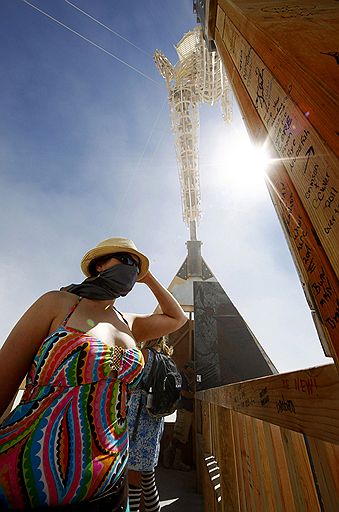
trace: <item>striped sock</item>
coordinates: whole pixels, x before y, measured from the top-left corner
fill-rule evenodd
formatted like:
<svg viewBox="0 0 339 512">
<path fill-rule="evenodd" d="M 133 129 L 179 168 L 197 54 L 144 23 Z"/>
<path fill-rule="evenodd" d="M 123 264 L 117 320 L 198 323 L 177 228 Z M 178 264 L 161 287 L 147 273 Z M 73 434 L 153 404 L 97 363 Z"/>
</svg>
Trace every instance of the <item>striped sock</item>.
<svg viewBox="0 0 339 512">
<path fill-rule="evenodd" d="M 129 485 L 129 500 L 130 512 L 138 512 L 140 507 L 140 503 L 141 493 L 142 492 L 141 488 L 136 487 L 132 485 Z"/>
<path fill-rule="evenodd" d="M 155 470 L 147 472 L 142 472 L 141 477 L 141 481 L 143 497 L 145 509 L 145 512 L 160 512 L 160 503 L 158 491 L 156 486 L 155 477 Z"/>
</svg>

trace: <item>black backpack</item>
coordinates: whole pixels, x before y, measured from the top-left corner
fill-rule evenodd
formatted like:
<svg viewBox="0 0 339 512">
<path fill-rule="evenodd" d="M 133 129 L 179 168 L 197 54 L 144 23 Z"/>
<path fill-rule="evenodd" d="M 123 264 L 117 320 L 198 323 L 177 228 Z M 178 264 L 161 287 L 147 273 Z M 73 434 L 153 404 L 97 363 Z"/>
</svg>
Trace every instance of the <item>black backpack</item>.
<svg viewBox="0 0 339 512">
<path fill-rule="evenodd" d="M 146 408 L 150 416 L 157 418 L 164 417 L 173 413 L 177 408 L 180 397 L 182 378 L 180 373 L 174 361 L 169 357 L 164 354 L 152 349 L 148 349 L 153 352 L 154 357 L 149 375 L 142 380 L 141 386 L 146 397 Z"/>
</svg>

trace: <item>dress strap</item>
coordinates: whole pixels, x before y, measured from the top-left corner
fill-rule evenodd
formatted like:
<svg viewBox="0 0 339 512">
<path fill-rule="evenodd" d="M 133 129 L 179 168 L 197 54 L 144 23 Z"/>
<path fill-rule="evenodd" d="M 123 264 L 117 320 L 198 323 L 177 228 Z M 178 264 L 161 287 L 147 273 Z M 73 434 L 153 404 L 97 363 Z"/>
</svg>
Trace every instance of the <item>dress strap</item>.
<svg viewBox="0 0 339 512">
<path fill-rule="evenodd" d="M 128 321 L 125 318 L 122 313 L 115 308 L 113 304 L 112 306 L 113 310 L 118 314 L 119 314 L 125 324 L 129 327 Z"/>
<path fill-rule="evenodd" d="M 74 304 L 69 312 L 63 321 L 61 325 L 65 327 L 69 319 L 81 301 L 82 299 L 83 298 L 79 296 L 78 299 L 78 301 Z"/>
</svg>

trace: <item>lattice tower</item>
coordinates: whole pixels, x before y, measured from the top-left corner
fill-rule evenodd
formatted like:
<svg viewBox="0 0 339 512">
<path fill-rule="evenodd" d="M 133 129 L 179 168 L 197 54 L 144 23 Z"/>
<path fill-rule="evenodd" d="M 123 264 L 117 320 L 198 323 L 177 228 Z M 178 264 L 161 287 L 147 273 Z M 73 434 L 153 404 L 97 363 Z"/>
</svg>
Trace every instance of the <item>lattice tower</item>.
<svg viewBox="0 0 339 512">
<path fill-rule="evenodd" d="M 183 220 L 190 229 L 191 240 L 196 240 L 196 229 L 201 216 L 201 203 L 199 165 L 199 112 L 198 108 L 200 102 L 212 105 L 220 100 L 224 119 L 228 124 L 232 120 L 232 99 L 230 86 L 220 58 L 216 50 L 211 52 L 205 43 L 201 27 L 197 26 L 194 30 L 184 35 L 180 42 L 175 46 L 179 59 L 175 67 L 158 49 L 153 56 L 160 73 L 165 79 L 168 88 L 172 130 L 175 136 L 176 154 L 179 170 L 179 175 L 181 190 Z"/>
</svg>

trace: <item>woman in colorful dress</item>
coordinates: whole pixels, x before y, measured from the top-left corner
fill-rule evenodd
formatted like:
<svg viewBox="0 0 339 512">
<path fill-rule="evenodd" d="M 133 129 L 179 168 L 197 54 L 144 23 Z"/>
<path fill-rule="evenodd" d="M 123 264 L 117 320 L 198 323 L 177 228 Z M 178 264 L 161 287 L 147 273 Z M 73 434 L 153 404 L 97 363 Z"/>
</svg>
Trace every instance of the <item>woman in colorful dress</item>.
<svg viewBox="0 0 339 512">
<path fill-rule="evenodd" d="M 143 497 L 144 512 L 160 512 L 160 501 L 155 478 L 155 469 L 158 463 L 160 448 L 160 443 L 164 428 L 164 418 L 157 418 L 150 416 L 146 408 L 146 398 L 138 385 L 133 391 L 129 400 L 128 417 L 128 426 L 130 446 L 129 451 L 128 470 L 129 492 L 130 512 L 139 512 L 141 496 Z M 154 358 L 154 350 L 161 352 L 170 357 L 173 352 L 173 348 L 168 345 L 165 336 L 157 340 L 152 340 L 142 344 L 142 351 L 145 362 L 143 377 L 146 382 L 151 371 Z"/>
<path fill-rule="evenodd" d="M 132 241 L 124 238 L 110 238 L 100 243 L 83 256 L 81 267 L 87 278 L 80 285 L 73 285 L 42 295 L 27 311 L 12 330 L 0 352 L 0 416 L 6 411 L 21 382 L 27 374 L 26 387 L 20 403 L 0 424 L 0 510 L 67 510 L 124 512 L 128 509 L 126 467 L 128 456 L 128 444 L 126 406 L 130 390 L 138 383 L 144 364 L 142 354 L 135 344 L 173 332 L 186 322 L 186 316 L 178 303 L 150 272 L 148 258 L 138 250 Z M 115 298 L 130 293 L 136 281 L 146 284 L 160 304 L 162 314 L 120 314 L 114 307 Z"/>
</svg>

